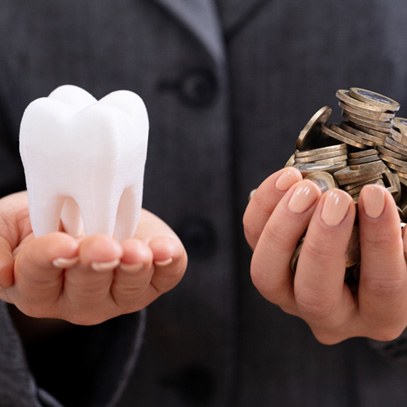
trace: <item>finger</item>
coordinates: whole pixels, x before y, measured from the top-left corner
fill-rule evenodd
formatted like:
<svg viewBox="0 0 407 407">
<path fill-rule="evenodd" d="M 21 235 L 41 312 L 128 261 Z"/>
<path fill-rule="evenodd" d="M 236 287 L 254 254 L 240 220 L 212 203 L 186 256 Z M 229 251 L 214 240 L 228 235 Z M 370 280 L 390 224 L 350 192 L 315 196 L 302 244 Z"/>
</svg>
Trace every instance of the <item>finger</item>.
<svg viewBox="0 0 407 407">
<path fill-rule="evenodd" d="M 87 236 L 81 241 L 79 249 L 79 261 L 78 265 L 66 271 L 65 276 L 65 288 L 64 292 L 66 300 L 73 309 L 77 308 L 93 306 L 102 302 L 110 295 L 110 286 L 113 279 L 113 271 L 118 265 L 123 252 L 121 245 L 110 237 L 103 235 Z"/>
<path fill-rule="evenodd" d="M 326 342 L 334 338 L 322 338 L 322 335 L 333 332 L 338 336 L 340 329 L 348 324 L 355 310 L 355 302 L 349 289 L 345 284 L 346 255 L 355 219 L 355 206 L 349 194 L 338 189 L 331 189 L 323 195 L 310 221 L 298 261 L 294 285 L 295 298 L 301 315 L 310 325 L 318 339 Z"/>
<path fill-rule="evenodd" d="M 158 236 L 164 236 L 177 239 L 175 232 L 163 221 L 159 217 L 148 211 L 143 208 L 141 218 L 137 230 L 135 237 L 146 242 L 147 243 L 153 239 Z"/>
<path fill-rule="evenodd" d="M 296 169 L 292 167 L 287 167 L 275 173 L 266 179 L 252 195 L 243 217 L 244 232 L 247 240 L 252 249 L 255 247 L 263 229 L 274 209 L 285 193 L 291 186 L 302 179 L 301 173 Z"/>
<path fill-rule="evenodd" d="M 251 266 L 251 275 L 253 283 L 263 296 L 272 302 L 291 310 L 294 302 L 292 282 L 292 274 L 289 266 L 291 258 L 301 237 L 303 236 L 321 193 L 318 187 L 312 181 L 304 180 L 294 185 L 281 200 L 276 207 L 266 224 L 254 251 Z"/>
<path fill-rule="evenodd" d="M 120 307 L 134 307 L 140 300 L 149 286 L 153 272 L 152 264 L 153 256 L 151 249 L 142 241 L 135 239 L 130 239 L 122 242 L 123 254 L 120 265 L 115 271 L 114 278 L 111 289 L 112 296 L 116 304 Z"/>
<path fill-rule="evenodd" d="M 153 254 L 154 273 L 153 274 L 150 285 L 155 291 L 159 295 L 172 289 L 180 282 L 185 272 L 187 265 L 187 256 L 184 248 L 181 242 L 177 239 L 165 237 L 156 237 L 149 244 Z"/>
<path fill-rule="evenodd" d="M 75 239 L 63 233 L 56 232 L 48 235 L 33 239 L 25 244 L 23 249 L 17 255 L 15 261 L 15 285 L 12 294 L 18 303 L 27 306 L 26 311 L 29 314 L 31 309 L 37 308 L 37 316 L 42 304 L 47 304 L 56 300 L 59 296 L 63 287 L 63 272 L 61 268 L 57 267 L 53 264 L 55 259 L 60 258 L 70 259 L 76 257 L 78 253 L 78 245 Z"/>
<path fill-rule="evenodd" d="M 393 198 L 385 188 L 375 185 L 368 185 L 363 188 L 359 200 L 359 219 L 360 229 L 361 263 L 359 294 L 359 303 L 362 315 L 374 325 L 378 323 L 383 324 L 383 332 L 385 327 L 398 325 L 396 321 L 406 320 L 407 273 L 403 251 L 403 244 L 400 227 L 399 215 Z"/>
<path fill-rule="evenodd" d="M 0 288 L 7 288 L 13 285 L 14 281 L 14 258 L 9 242 L 2 237 L 0 237 Z"/>
<path fill-rule="evenodd" d="M 0 199 L 0 212 L 2 216 L 0 220 L 0 231 L 2 236 L 9 242 L 12 249 L 14 250 L 23 239 L 32 232 L 29 216 L 28 205 L 28 200 L 26 191 L 23 191 L 6 196 Z"/>
</svg>

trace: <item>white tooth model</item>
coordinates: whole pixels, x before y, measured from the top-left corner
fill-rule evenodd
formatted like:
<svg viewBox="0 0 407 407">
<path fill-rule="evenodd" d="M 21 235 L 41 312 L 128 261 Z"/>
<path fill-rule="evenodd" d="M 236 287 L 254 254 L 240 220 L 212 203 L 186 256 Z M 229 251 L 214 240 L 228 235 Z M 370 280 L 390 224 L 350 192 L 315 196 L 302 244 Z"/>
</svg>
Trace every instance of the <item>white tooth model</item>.
<svg viewBox="0 0 407 407">
<path fill-rule="evenodd" d="M 142 99 L 137 95 L 129 91 L 114 91 L 98 101 L 86 91 L 76 86 L 64 85 L 53 91 L 49 96 L 34 100 L 25 110 L 20 127 L 20 151 L 25 171 L 29 202 L 30 217 L 34 234 L 39 236 L 58 230 L 61 219 L 66 232 L 74 236 L 96 234 L 106 234 L 121 240 L 132 236 L 137 228 L 141 209 L 143 182 L 149 128 L 147 112 Z"/>
</svg>

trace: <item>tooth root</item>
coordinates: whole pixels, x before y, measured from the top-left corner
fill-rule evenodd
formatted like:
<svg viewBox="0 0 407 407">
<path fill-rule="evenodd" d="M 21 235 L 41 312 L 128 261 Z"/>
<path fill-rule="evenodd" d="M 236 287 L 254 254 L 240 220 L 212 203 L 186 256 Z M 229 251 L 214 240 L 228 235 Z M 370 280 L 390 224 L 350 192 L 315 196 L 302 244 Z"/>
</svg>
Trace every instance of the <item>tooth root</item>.
<svg viewBox="0 0 407 407">
<path fill-rule="evenodd" d="M 61 216 L 62 224 L 65 232 L 75 237 L 79 237 L 83 232 L 83 224 L 79 206 L 74 199 L 70 197 L 66 197 L 64 200 Z"/>
<path fill-rule="evenodd" d="M 120 91 L 114 92 L 97 101 L 85 91 L 74 86 L 63 86 L 52 92 L 48 98 L 41 98 L 31 103 L 24 113 L 20 130 L 20 150 L 26 174 L 30 206 L 30 214 L 34 232 L 37 235 L 57 230 L 61 219 L 66 231 L 75 236 L 81 233 L 82 224 L 85 234 L 104 233 L 124 240 L 134 234 L 141 210 L 142 188 L 148 136 L 148 117 L 144 104 L 139 96 L 129 91 Z M 37 210 L 46 205 L 48 210 Z"/>
<path fill-rule="evenodd" d="M 32 228 L 36 236 L 41 236 L 58 230 L 59 228 L 61 213 L 64 198 L 50 194 L 42 193 L 44 194 L 39 194 L 41 198 L 37 200 L 35 196 L 33 196 L 29 203 L 29 208 Z"/>
<path fill-rule="evenodd" d="M 119 240 L 134 236 L 136 227 L 138 223 L 139 219 L 139 213 L 137 210 L 137 208 L 141 207 L 141 192 L 137 193 L 136 188 L 134 187 L 129 187 L 124 190 L 120 200 L 117 213 L 114 233 L 114 237 Z"/>
<path fill-rule="evenodd" d="M 117 214 L 118 200 L 116 199 L 110 199 L 103 194 L 101 194 L 101 199 L 95 199 L 95 204 L 85 201 L 78 200 L 81 209 L 82 223 L 83 221 L 85 235 L 104 234 L 111 236 L 113 236 L 116 212 Z"/>
</svg>

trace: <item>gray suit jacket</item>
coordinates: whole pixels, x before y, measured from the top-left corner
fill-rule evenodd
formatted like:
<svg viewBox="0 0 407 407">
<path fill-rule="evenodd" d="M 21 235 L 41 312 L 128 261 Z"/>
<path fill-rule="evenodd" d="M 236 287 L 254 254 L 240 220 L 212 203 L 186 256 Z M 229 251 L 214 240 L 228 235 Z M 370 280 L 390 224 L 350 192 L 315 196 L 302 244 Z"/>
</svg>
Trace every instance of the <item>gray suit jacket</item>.
<svg viewBox="0 0 407 407">
<path fill-rule="evenodd" d="M 287 0 L 131 0 L 37 1 L 5 0 L 0 3 L 0 107 L 2 134 L 0 191 L 4 194 L 24 187 L 23 174 L 18 163 L 17 144 L 18 127 L 24 107 L 33 99 L 45 95 L 64 82 L 82 86 L 98 97 L 120 88 L 135 90 L 144 98 L 150 115 L 151 129 L 143 205 L 165 219 L 183 239 L 189 253 L 189 269 L 181 285 L 149 307 L 146 331 L 138 361 L 134 363 L 143 328 L 138 315 L 125 316 L 95 327 L 70 327 L 65 335 L 57 334 L 46 341 L 30 340 L 15 331 L 6 307 L 0 307 L 0 398 L 8 406 L 35 405 L 39 403 L 93 406 L 116 403 L 121 406 L 249 406 L 401 406 L 407 403 L 407 368 L 402 339 L 384 347 L 373 347 L 362 337 L 329 347 L 317 343 L 305 323 L 284 313 L 260 297 L 249 280 L 250 254 L 242 236 L 241 219 L 249 191 L 270 173 L 284 165 L 305 122 L 324 103 L 336 107 L 335 90 L 352 86 L 366 87 L 390 95 L 406 106 L 407 8 L 402 0 L 309 1 Z"/>
</svg>

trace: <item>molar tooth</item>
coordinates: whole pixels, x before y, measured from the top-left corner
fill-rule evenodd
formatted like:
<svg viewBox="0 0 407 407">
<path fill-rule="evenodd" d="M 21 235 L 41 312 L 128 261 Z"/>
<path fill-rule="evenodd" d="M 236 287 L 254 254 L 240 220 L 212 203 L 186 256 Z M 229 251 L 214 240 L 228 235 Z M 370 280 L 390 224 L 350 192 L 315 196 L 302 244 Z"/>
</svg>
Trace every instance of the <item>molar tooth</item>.
<svg viewBox="0 0 407 407">
<path fill-rule="evenodd" d="M 121 240 L 132 236 L 136 229 L 140 215 L 144 172 L 148 138 L 148 116 L 143 102 L 139 96 L 129 91 L 114 91 L 98 101 L 83 89 L 70 85 L 65 85 L 56 89 L 47 97 L 35 100 L 25 109 L 20 128 L 20 152 L 25 170 L 32 227 L 35 235 L 42 235 L 58 230 L 61 219 L 66 231 L 73 235 L 80 235 L 82 228 L 85 234 L 107 234 Z"/>
</svg>

